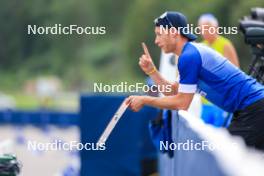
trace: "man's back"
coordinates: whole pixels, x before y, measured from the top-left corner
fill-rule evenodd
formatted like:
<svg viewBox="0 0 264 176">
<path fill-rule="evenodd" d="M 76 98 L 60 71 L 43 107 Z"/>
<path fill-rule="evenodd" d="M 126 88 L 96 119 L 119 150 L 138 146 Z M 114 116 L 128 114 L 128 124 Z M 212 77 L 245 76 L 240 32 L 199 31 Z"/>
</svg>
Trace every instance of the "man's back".
<svg viewBox="0 0 264 176">
<path fill-rule="evenodd" d="M 179 63 L 178 65 L 180 73 L 180 89 L 184 89 L 184 85 L 192 86 L 193 90 L 196 87 L 199 93 L 204 96 L 213 103 L 225 110 L 229 112 L 233 112 L 244 108 L 262 98 L 264 98 L 264 87 L 258 83 L 252 78 L 247 75 L 239 69 L 231 64 L 230 62 L 218 53 L 210 48 L 202 44 L 187 42 L 184 47 L 181 55 L 179 59 Z"/>
</svg>

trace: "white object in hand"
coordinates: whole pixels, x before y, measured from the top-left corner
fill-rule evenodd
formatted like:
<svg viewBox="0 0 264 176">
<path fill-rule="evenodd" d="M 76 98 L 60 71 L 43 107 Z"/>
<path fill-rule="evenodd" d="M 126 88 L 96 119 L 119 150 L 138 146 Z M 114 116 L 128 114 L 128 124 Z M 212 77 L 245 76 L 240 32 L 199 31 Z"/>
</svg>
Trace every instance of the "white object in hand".
<svg viewBox="0 0 264 176">
<path fill-rule="evenodd" d="M 106 128 L 101 136 L 98 141 L 97 144 L 104 144 L 108 138 L 114 128 L 118 122 L 121 118 L 124 113 L 129 105 L 130 104 L 126 104 L 126 103 L 124 100 L 114 115 L 111 120 L 108 124 Z"/>
</svg>

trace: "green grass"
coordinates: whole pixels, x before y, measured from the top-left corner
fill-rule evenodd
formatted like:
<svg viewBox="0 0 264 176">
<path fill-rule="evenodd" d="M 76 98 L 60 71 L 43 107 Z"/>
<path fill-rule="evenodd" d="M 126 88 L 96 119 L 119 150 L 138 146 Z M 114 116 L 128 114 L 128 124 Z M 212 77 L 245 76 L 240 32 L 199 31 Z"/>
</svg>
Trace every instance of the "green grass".
<svg viewBox="0 0 264 176">
<path fill-rule="evenodd" d="M 35 109 L 39 107 L 40 105 L 40 103 L 37 97 L 31 95 L 27 95 L 19 93 L 16 93 L 11 95 L 15 98 L 16 104 L 16 108 L 19 109 Z"/>
</svg>

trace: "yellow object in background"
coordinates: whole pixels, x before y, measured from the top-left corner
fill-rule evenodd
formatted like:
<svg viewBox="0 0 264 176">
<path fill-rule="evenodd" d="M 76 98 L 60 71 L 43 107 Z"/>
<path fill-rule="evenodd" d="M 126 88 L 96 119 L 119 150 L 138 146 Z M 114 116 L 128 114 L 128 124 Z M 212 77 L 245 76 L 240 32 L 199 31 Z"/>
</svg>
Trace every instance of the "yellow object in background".
<svg viewBox="0 0 264 176">
<path fill-rule="evenodd" d="M 218 36 L 216 40 L 211 44 L 207 43 L 209 42 L 205 40 L 201 43 L 203 43 L 217 51 L 221 54 L 224 55 L 224 46 L 228 44 L 230 45 L 231 44 L 230 40 L 224 37 L 220 36 Z"/>
</svg>

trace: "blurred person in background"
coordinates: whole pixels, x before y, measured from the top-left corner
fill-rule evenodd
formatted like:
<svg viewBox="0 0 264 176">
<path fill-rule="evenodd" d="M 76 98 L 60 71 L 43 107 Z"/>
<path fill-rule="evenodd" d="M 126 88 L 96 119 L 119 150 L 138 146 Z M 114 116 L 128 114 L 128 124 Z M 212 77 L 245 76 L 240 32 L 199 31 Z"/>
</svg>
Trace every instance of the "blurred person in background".
<svg viewBox="0 0 264 176">
<path fill-rule="evenodd" d="M 216 32 L 209 32 L 209 30 L 204 30 L 201 35 L 204 40 L 201 42 L 203 43 L 217 51 L 230 61 L 232 63 L 238 67 L 239 67 L 239 62 L 236 51 L 231 41 L 228 39 L 222 36 L 221 36 L 214 30 Z M 204 14 L 199 17 L 198 24 L 200 28 L 208 29 L 211 28 L 217 28 L 218 26 L 218 21 L 214 15 L 207 13 L 209 14 Z"/>
</svg>

